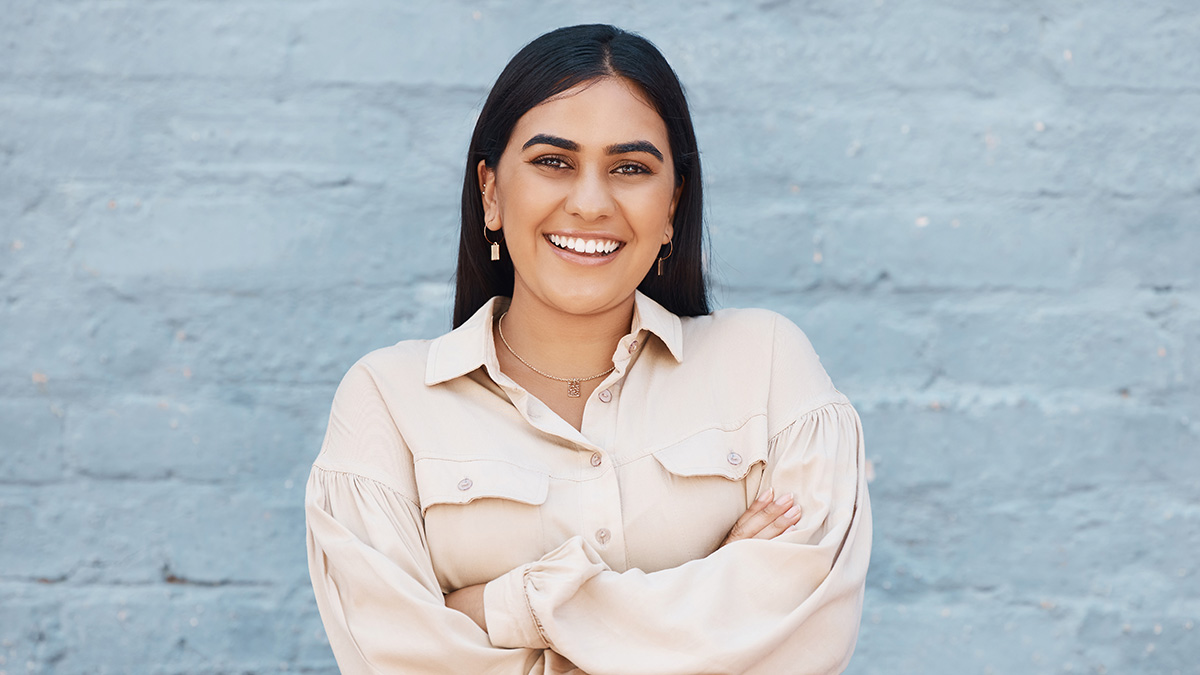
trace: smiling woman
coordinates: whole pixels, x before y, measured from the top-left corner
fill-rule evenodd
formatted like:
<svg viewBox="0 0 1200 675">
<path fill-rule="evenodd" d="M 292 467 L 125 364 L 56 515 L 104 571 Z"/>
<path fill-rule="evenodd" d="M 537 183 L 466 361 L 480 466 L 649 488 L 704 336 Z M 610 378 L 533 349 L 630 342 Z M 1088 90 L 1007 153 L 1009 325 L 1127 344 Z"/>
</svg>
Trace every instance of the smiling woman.
<svg viewBox="0 0 1200 675">
<path fill-rule="evenodd" d="M 492 168 L 482 159 L 477 166 L 488 230 L 502 233 L 515 270 L 510 324 L 530 325 L 525 313 L 539 317 L 535 322 L 607 312 L 630 313 L 634 293 L 661 250 L 671 242 L 675 207 L 681 191 L 670 156 L 665 157 L 658 147 L 669 147 L 666 124 L 633 83 L 614 77 L 606 77 L 577 85 L 528 111 L 516 124 L 499 162 Z M 596 255 L 602 244 L 612 251 Z M 596 354 L 597 359 L 606 359 L 610 354 Z"/>
<path fill-rule="evenodd" d="M 365 356 L 347 374 L 336 394 L 327 434 L 307 487 L 309 562 L 318 604 L 340 667 L 345 673 L 837 673 L 847 665 L 856 640 L 871 537 L 861 429 L 855 410 L 829 380 L 803 333 L 784 317 L 764 310 L 709 310 L 704 269 L 700 162 L 685 98 L 674 72 L 649 41 L 608 25 L 561 28 L 528 44 L 505 68 L 483 107 L 469 149 L 464 181 L 454 330 L 434 340 L 405 341 Z"/>
</svg>

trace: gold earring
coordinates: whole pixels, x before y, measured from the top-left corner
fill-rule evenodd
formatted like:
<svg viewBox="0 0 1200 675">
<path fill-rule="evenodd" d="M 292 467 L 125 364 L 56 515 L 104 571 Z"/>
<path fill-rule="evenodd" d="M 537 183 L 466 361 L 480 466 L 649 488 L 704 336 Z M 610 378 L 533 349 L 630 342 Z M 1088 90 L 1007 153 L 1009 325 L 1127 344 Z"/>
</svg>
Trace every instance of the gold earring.
<svg viewBox="0 0 1200 675">
<path fill-rule="evenodd" d="M 490 245 L 490 257 L 491 261 L 498 261 L 500 258 L 500 249 L 499 242 L 491 242 L 487 235 L 488 229 L 485 222 L 484 231 L 484 238 Z M 486 183 L 482 183 L 481 194 L 486 198 Z"/>
<path fill-rule="evenodd" d="M 657 275 L 662 277 L 663 273 L 663 261 L 668 258 L 673 252 L 673 240 L 668 240 L 669 249 L 667 255 L 659 258 L 657 264 Z"/>
<path fill-rule="evenodd" d="M 500 246 L 499 242 L 493 242 L 487 237 L 488 229 L 485 223 L 484 230 L 484 238 L 490 245 L 490 255 L 491 261 L 498 261 L 500 258 Z"/>
</svg>

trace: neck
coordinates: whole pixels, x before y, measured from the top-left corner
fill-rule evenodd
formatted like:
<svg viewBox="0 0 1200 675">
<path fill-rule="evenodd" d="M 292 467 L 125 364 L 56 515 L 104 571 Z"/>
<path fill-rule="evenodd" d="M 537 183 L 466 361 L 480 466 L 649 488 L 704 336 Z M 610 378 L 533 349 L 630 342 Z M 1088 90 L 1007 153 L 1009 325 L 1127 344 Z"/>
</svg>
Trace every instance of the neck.
<svg viewBox="0 0 1200 675">
<path fill-rule="evenodd" d="M 504 339 L 521 358 L 543 371 L 561 377 L 586 377 L 600 372 L 612 366 L 612 357 L 618 341 L 630 331 L 634 306 L 634 296 L 614 307 L 588 314 L 571 314 L 559 311 L 537 302 L 530 302 L 515 292 L 512 302 L 503 320 Z"/>
</svg>

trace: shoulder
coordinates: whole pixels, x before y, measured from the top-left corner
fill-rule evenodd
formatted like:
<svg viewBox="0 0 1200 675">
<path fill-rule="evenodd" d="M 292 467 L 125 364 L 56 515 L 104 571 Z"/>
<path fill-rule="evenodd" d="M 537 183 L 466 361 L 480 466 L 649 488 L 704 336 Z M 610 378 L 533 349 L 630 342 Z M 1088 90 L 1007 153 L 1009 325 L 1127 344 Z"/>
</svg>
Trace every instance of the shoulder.
<svg viewBox="0 0 1200 675">
<path fill-rule="evenodd" d="M 420 339 L 402 341 L 392 345 L 374 350 L 361 357 L 351 366 L 343 380 L 343 385 L 348 381 L 355 383 L 365 379 L 385 379 L 391 381 L 403 381 L 414 377 L 420 380 L 424 376 L 431 340 Z"/>
<path fill-rule="evenodd" d="M 369 401 L 384 401 L 395 398 L 394 393 L 417 386 L 422 386 L 430 340 L 406 340 L 387 347 L 376 349 L 359 358 L 347 371 L 339 382 L 333 401 L 333 409 L 360 406 Z"/>
<path fill-rule="evenodd" d="M 720 309 L 710 315 L 683 319 L 685 362 L 696 358 L 705 368 L 726 372 L 740 381 L 762 387 L 766 396 L 765 407 L 773 428 L 828 403 L 845 401 L 845 397 L 836 389 L 821 363 L 817 353 L 804 331 L 786 316 L 770 310 L 754 308 Z"/>
<path fill-rule="evenodd" d="M 319 468 L 362 476 L 391 487 L 412 499 L 415 492 L 412 482 L 411 458 L 396 421 L 397 413 L 403 409 L 402 403 L 417 386 L 423 388 L 425 356 L 428 350 L 429 340 L 410 340 L 372 351 L 357 360 L 341 379 L 333 399 L 327 430 L 315 465 Z"/>
<path fill-rule="evenodd" d="M 682 318 L 687 347 L 715 346 L 759 360 L 773 361 L 779 357 L 820 362 L 811 343 L 803 331 L 786 316 L 770 310 L 758 308 L 725 308 L 704 316 Z"/>
</svg>

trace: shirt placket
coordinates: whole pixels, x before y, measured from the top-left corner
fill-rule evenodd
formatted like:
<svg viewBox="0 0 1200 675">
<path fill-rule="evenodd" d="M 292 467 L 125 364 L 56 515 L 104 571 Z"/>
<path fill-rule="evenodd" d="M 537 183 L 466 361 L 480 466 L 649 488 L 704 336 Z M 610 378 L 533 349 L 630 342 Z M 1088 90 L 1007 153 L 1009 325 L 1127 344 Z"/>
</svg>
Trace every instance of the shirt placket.
<svg viewBox="0 0 1200 675">
<path fill-rule="evenodd" d="M 590 452 L 580 452 L 581 473 L 587 479 L 581 483 L 587 492 L 582 501 L 584 506 L 581 520 L 584 535 L 608 565 L 615 570 L 622 571 L 628 568 L 626 553 L 624 522 L 618 470 L 614 458 L 614 442 L 617 437 L 621 393 L 626 373 L 640 351 L 645 331 L 623 337 L 614 353 L 614 372 L 602 382 L 591 395 L 585 406 L 582 432 L 595 446 Z"/>
</svg>

